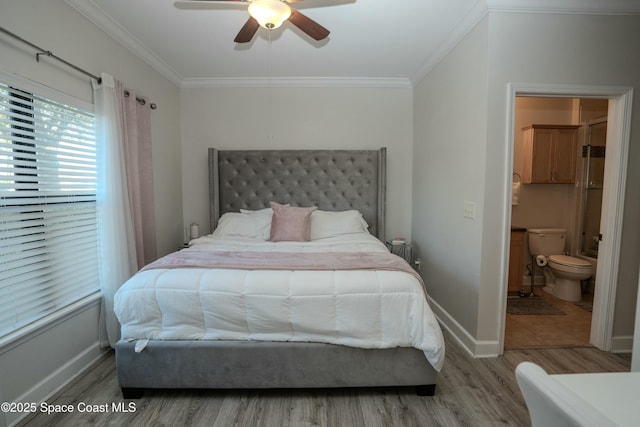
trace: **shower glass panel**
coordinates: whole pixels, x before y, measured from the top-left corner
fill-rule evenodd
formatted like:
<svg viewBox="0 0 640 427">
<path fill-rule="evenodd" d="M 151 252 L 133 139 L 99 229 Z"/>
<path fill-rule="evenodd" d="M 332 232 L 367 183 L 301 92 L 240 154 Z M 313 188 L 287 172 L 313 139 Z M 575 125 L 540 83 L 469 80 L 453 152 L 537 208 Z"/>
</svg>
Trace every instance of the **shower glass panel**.
<svg viewBox="0 0 640 427">
<path fill-rule="evenodd" d="M 582 147 L 582 156 L 584 164 L 583 170 L 582 195 L 582 226 L 580 250 L 583 255 L 597 259 L 598 252 L 600 221 L 601 215 L 606 144 L 607 123 L 606 118 L 588 122 L 587 137 L 588 144 Z"/>
</svg>

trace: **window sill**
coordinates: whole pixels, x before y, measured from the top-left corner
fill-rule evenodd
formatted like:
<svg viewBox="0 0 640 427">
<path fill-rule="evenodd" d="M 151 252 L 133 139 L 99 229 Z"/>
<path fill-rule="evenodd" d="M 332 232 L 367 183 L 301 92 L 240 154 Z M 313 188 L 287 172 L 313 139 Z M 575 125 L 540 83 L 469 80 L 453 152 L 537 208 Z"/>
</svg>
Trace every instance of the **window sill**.
<svg viewBox="0 0 640 427">
<path fill-rule="evenodd" d="M 32 323 L 12 333 L 10 333 L 0 338 L 0 355 L 43 333 L 58 325 L 93 306 L 100 304 L 102 297 L 102 292 L 98 291 L 87 296 L 82 299 L 63 308 L 50 315 Z"/>
</svg>

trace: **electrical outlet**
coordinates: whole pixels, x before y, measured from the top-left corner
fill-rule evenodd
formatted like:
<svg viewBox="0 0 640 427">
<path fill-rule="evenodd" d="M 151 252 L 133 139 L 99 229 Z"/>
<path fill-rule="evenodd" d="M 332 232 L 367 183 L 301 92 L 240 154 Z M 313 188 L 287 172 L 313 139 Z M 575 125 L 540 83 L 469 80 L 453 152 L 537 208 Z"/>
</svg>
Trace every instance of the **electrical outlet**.
<svg viewBox="0 0 640 427">
<path fill-rule="evenodd" d="M 464 207 L 463 214 L 464 218 L 475 219 L 475 216 L 476 202 L 466 201 L 464 203 Z"/>
</svg>

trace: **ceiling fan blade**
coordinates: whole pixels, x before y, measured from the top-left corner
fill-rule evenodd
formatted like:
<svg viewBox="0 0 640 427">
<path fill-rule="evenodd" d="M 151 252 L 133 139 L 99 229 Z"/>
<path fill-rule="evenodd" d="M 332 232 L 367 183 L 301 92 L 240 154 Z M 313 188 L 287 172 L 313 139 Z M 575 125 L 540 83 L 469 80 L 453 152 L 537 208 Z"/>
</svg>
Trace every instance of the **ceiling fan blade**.
<svg viewBox="0 0 640 427">
<path fill-rule="evenodd" d="M 316 40 L 321 40 L 327 37 L 331 32 L 313 20 L 309 18 L 295 9 L 291 8 L 292 13 L 288 20 L 297 27 L 305 33 L 311 37 Z"/>
<path fill-rule="evenodd" d="M 253 17 L 249 17 L 249 18 L 239 32 L 234 40 L 237 43 L 245 43 L 250 42 L 253 37 L 259 28 L 259 24 Z"/>
</svg>

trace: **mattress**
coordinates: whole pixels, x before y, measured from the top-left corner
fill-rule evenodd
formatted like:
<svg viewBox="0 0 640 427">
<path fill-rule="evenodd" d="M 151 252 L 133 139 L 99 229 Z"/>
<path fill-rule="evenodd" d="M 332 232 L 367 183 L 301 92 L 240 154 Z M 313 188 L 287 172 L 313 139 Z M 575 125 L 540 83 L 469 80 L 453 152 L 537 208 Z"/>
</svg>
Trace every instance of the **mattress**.
<svg viewBox="0 0 640 427">
<path fill-rule="evenodd" d="M 441 330 L 429 305 L 424 285 L 418 277 L 403 271 L 369 269 L 365 270 L 309 270 L 209 268 L 152 268 L 141 271 L 125 283 L 116 293 L 114 310 L 121 324 L 122 339 L 140 341 L 142 350 L 145 340 L 203 340 L 317 342 L 364 348 L 412 347 L 422 350 L 429 363 L 437 370 L 441 369 L 444 358 L 444 344 Z M 183 249 L 183 256 L 191 251 L 228 252 L 286 253 L 294 257 L 296 253 L 321 253 L 389 252 L 384 244 L 366 232 L 304 242 L 271 242 L 258 239 L 210 235 L 192 241 L 189 249 Z"/>
</svg>

